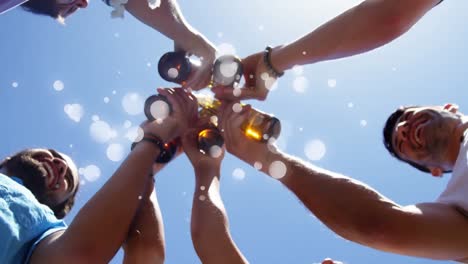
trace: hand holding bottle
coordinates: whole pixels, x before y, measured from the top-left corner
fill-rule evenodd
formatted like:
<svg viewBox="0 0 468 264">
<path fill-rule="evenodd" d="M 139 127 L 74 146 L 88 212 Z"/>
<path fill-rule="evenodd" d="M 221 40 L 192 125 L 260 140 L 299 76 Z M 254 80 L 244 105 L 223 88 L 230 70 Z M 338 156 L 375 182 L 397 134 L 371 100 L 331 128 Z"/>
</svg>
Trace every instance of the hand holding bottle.
<svg viewBox="0 0 468 264">
<path fill-rule="evenodd" d="M 197 116 L 198 106 L 196 98 L 186 92 L 181 88 L 175 88 L 173 89 L 158 89 L 159 95 L 155 95 L 151 96 L 146 100 L 144 112 L 147 117 L 148 121 L 143 123 L 142 127 L 145 133 L 156 136 L 156 141 L 160 141 L 162 151 L 155 161 L 158 163 L 167 163 L 172 159 L 179 149 L 180 141 L 180 137 L 187 129 L 190 126 L 198 120 Z"/>
<path fill-rule="evenodd" d="M 275 151 L 275 146 L 272 144 L 275 140 L 257 140 L 257 135 L 262 133 L 250 126 L 250 130 L 245 130 L 247 124 L 251 123 L 250 121 L 253 112 L 260 113 L 249 105 L 243 106 L 241 112 L 236 112 L 232 109 L 235 103 L 225 103 L 221 108 L 220 114 L 219 127 L 223 133 L 223 137 L 225 141 L 227 151 L 237 157 L 253 166 L 254 166 L 257 161 L 260 164 L 266 164 L 270 162 L 271 151 Z M 251 136 L 253 132 L 255 136 Z"/>
<path fill-rule="evenodd" d="M 243 67 L 243 76 L 245 80 L 245 86 L 237 89 L 230 87 L 216 86 L 211 90 L 215 93 L 215 97 L 221 100 L 229 100 L 227 101 L 250 99 L 265 100 L 269 92 L 272 88 L 276 81 L 276 77 L 269 73 L 263 59 L 264 53 L 260 52 L 242 59 Z"/>
<path fill-rule="evenodd" d="M 181 89 L 167 89 L 165 90 L 158 90 L 160 94 L 149 96 L 145 102 L 144 111 L 147 119 L 158 124 L 163 124 L 167 118 L 178 114 L 174 110 L 172 97 L 168 97 L 171 93 L 176 92 L 187 95 L 190 100 L 197 102 L 196 96 L 187 93 Z M 217 155 L 212 152 L 219 152 L 219 148 L 223 146 L 224 142 L 220 132 L 214 123 L 209 118 L 202 120 L 205 122 L 203 126 L 198 128 L 197 140 L 198 144 L 198 150 L 208 155 Z M 168 163 L 181 148 L 181 140 L 178 136 L 168 141 L 164 141 L 163 150 L 160 156 L 156 159 L 156 163 Z M 199 121 L 196 112 L 194 116 L 190 117 L 193 114 L 189 114 L 189 119 L 185 120 L 182 118 L 177 119 L 179 123 L 185 125 L 183 129 L 184 134 L 188 127 L 192 127 Z M 188 107 L 192 110 L 184 110 L 187 111 L 193 111 L 194 106 L 192 101 L 192 105 Z M 197 109 L 198 111 L 198 105 L 196 105 Z"/>
<path fill-rule="evenodd" d="M 203 127 L 208 124 L 205 123 L 205 125 L 191 128 L 186 132 L 182 138 L 182 146 L 187 156 L 191 162 L 195 170 L 219 170 L 221 162 L 224 156 L 224 141 L 220 144 L 213 144 L 208 152 L 200 150 L 200 135 L 201 131 L 204 131 Z"/>
</svg>

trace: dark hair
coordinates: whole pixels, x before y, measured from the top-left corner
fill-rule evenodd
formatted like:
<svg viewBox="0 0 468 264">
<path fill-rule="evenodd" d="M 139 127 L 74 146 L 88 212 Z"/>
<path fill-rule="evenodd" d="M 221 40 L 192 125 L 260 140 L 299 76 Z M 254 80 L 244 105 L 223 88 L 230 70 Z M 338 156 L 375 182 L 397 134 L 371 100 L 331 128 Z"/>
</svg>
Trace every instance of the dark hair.
<svg viewBox="0 0 468 264">
<path fill-rule="evenodd" d="M 407 163 L 417 169 L 423 172 L 430 173 L 430 171 L 427 167 L 423 166 L 411 161 L 401 158 L 395 151 L 392 141 L 392 137 L 395 130 L 396 123 L 403 114 L 405 110 L 409 108 L 417 107 L 419 106 L 403 106 L 405 107 L 400 107 L 388 117 L 383 130 L 383 143 L 386 148 L 390 154 L 399 160 Z"/>
<path fill-rule="evenodd" d="M 77 186 L 73 194 L 66 200 L 62 203 L 55 206 L 49 206 L 52 210 L 57 218 L 60 219 L 64 218 L 71 210 L 74 205 L 75 201 L 75 198 L 79 188 L 80 184 L 76 182 Z"/>
<path fill-rule="evenodd" d="M 21 5 L 22 8 L 27 11 L 35 14 L 49 16 L 55 19 L 59 17 L 60 15 L 58 6 L 56 2 L 56 0 L 29 0 Z"/>
</svg>

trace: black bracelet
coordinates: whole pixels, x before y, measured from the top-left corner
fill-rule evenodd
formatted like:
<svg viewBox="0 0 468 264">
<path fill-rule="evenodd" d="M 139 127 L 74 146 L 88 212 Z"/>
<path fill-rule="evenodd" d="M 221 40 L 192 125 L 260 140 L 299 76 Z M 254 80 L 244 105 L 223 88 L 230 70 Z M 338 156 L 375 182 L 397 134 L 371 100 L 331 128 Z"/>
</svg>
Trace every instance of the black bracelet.
<svg viewBox="0 0 468 264">
<path fill-rule="evenodd" d="M 131 146 L 131 150 L 133 150 L 137 144 L 143 141 L 151 142 L 159 148 L 160 152 L 158 156 L 155 160 L 156 163 L 168 163 L 173 158 L 177 151 L 178 147 L 180 144 L 179 139 L 176 139 L 170 142 L 166 143 L 165 143 L 157 136 L 152 134 L 148 134 L 143 137 L 139 142 L 134 142 Z"/>
<path fill-rule="evenodd" d="M 284 74 L 284 72 L 280 72 L 276 70 L 273 66 L 271 62 L 271 57 L 272 47 L 268 46 L 267 46 L 264 52 L 263 57 L 264 63 L 267 67 L 268 71 L 276 78 L 282 77 Z"/>
<path fill-rule="evenodd" d="M 164 144 L 162 140 L 158 137 L 154 135 L 149 135 L 151 136 L 146 136 L 141 139 L 140 141 L 132 143 L 131 148 L 132 151 L 136 146 L 139 143 L 143 141 L 151 142 L 159 148 L 161 154 L 164 150 Z"/>
</svg>

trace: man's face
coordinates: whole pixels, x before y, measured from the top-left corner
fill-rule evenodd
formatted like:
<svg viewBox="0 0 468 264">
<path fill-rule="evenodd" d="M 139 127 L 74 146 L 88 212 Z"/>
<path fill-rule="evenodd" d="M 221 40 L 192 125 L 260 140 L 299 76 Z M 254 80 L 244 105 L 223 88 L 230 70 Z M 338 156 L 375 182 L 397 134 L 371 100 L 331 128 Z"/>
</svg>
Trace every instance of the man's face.
<svg viewBox="0 0 468 264">
<path fill-rule="evenodd" d="M 77 168 L 71 159 L 66 155 L 51 149 L 30 149 L 21 152 L 10 158 L 5 165 L 6 168 L 10 175 L 15 176 L 23 180 L 24 184 L 36 197 L 39 201 L 51 207 L 61 204 L 75 194 L 79 184 L 79 178 Z"/>
<path fill-rule="evenodd" d="M 56 0 L 57 7 L 60 17 L 65 18 L 72 14 L 76 11 L 81 8 L 86 8 L 88 4 L 88 0 Z"/>
<path fill-rule="evenodd" d="M 446 106 L 422 107 L 417 107 L 407 108 L 397 121 L 393 132 L 392 141 L 396 154 L 405 160 L 411 161 L 420 165 L 428 167 L 440 166 L 444 161 L 452 140 L 455 129 L 460 122 L 460 116 L 450 109 L 451 105 Z"/>
</svg>

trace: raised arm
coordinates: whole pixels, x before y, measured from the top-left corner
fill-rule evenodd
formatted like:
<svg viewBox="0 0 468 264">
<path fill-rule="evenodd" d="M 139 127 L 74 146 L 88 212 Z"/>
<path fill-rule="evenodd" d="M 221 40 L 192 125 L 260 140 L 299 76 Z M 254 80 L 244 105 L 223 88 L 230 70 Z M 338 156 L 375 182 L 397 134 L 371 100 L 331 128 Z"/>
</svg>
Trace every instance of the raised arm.
<svg viewBox="0 0 468 264">
<path fill-rule="evenodd" d="M 149 263 L 153 264 L 164 263 L 165 255 L 165 248 L 164 231 L 162 217 L 155 190 L 153 177 L 148 178 L 148 183 L 145 192 L 142 196 L 141 202 L 136 214 L 131 225 L 125 242 L 123 246 L 124 252 L 124 264 L 140 264 Z"/>
<path fill-rule="evenodd" d="M 278 72 L 283 72 L 290 69 L 295 65 L 302 65 L 351 56 L 369 51 L 384 45 L 399 37 L 411 28 L 420 18 L 442 0 L 413 0 L 409 1 L 399 0 L 366 0 L 324 24 L 315 30 L 293 42 L 273 49 L 270 56 L 271 66 Z M 261 73 L 270 72 L 263 61 L 263 52 L 251 55 L 243 60 L 245 66 L 246 86 L 252 89 L 243 89 L 240 98 L 250 98 L 265 99 L 269 91 L 267 85 L 271 80 L 265 82 L 265 78 L 261 78 Z M 229 89 L 215 88 L 218 98 L 233 99 L 232 91 Z M 270 78 L 276 77 L 270 73 Z M 251 74 L 255 78 L 248 78 Z"/>
<path fill-rule="evenodd" d="M 220 167 L 224 154 L 224 149 L 218 151 L 214 157 L 200 152 L 197 146 L 197 139 L 198 129 L 193 129 L 183 137 L 183 147 L 194 168 L 195 176 L 195 188 L 193 200 L 191 223 L 191 231 L 194 247 L 202 263 L 207 264 L 215 264 L 219 263 L 232 264 L 237 264 L 248 263 L 231 237 L 229 226 L 227 213 L 220 195 Z"/>
<path fill-rule="evenodd" d="M 384 251 L 407 255 L 437 259 L 458 260 L 468 256 L 468 220 L 454 208 L 443 204 L 431 203 L 408 206 L 402 206 L 385 197 L 367 185 L 344 175 L 323 169 L 281 152 L 272 146 L 246 139 L 240 131 L 240 126 L 249 110 L 248 106 L 239 114 L 234 113 L 231 106 L 227 106 L 221 119 L 226 145 L 228 151 L 251 165 L 257 162 L 261 162 L 263 172 L 277 179 L 298 197 L 311 212 L 332 230 L 341 236 L 349 240 Z"/>
<path fill-rule="evenodd" d="M 126 240 L 123 246 L 124 254 L 124 264 L 142 264 L 146 263 L 150 264 L 164 263 L 165 257 L 165 245 L 164 228 L 162 215 L 156 195 L 155 181 L 153 177 L 148 177 L 147 184 L 138 209 L 130 227 Z M 156 175 L 164 168 L 166 164 L 158 163 L 154 163 L 151 175 Z M 177 156 L 183 152 L 182 148 L 179 148 Z"/>
<path fill-rule="evenodd" d="M 139 197 L 143 192 L 155 158 L 159 153 L 159 148 L 151 142 L 141 140 L 118 169 L 106 183 L 80 210 L 66 231 L 62 233 L 55 233 L 39 244 L 32 256 L 31 263 L 105 263 L 109 262 L 126 239 L 130 225 L 140 203 Z M 144 133 L 158 135 L 165 142 L 180 135 L 187 125 L 197 113 L 197 101 L 190 99 L 188 95 L 180 89 L 176 91 L 161 90 L 160 93 L 166 95 L 173 107 L 173 113 L 160 124 L 154 122 L 143 125 Z"/>
<path fill-rule="evenodd" d="M 210 81 L 211 75 L 211 67 L 216 55 L 216 49 L 211 42 L 188 23 L 183 16 L 176 0 L 161 0 L 160 6 L 154 9 L 149 8 L 147 0 L 129 0 L 125 7 L 129 12 L 142 22 L 163 34 L 174 41 L 177 47 L 187 52 L 195 55 L 202 59 L 202 65 L 190 78 L 184 86 L 189 87 L 195 90 L 206 87 Z"/>
</svg>

